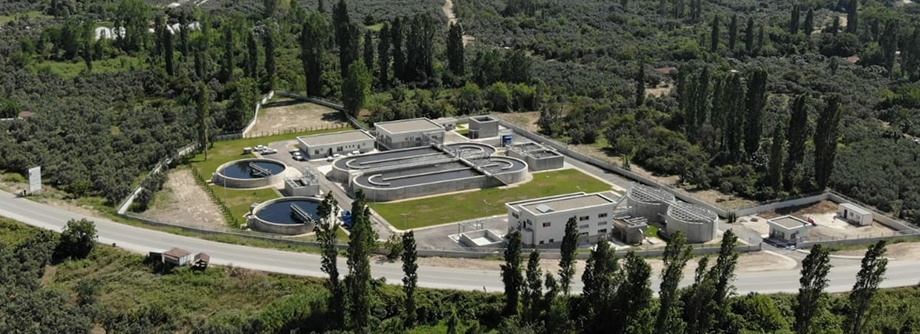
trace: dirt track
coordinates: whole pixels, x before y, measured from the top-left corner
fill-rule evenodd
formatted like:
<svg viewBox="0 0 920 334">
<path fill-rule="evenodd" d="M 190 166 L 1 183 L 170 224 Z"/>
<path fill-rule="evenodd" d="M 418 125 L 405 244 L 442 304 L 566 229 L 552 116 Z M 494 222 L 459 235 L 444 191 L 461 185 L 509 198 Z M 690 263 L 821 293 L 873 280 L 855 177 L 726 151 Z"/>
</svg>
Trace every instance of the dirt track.
<svg viewBox="0 0 920 334">
<path fill-rule="evenodd" d="M 195 181 L 194 177 L 189 169 L 178 169 L 170 172 L 163 190 L 159 192 L 152 208 L 148 209 L 143 215 L 160 221 L 199 228 L 224 230 L 228 228 L 219 207 L 213 203 L 208 195 Z"/>
</svg>

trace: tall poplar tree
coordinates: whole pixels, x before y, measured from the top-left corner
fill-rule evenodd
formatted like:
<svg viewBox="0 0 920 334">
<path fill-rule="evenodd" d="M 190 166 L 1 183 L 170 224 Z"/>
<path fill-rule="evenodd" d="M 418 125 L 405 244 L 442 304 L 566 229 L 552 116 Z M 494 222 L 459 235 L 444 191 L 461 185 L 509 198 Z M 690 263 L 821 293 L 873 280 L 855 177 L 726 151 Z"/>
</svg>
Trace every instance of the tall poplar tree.
<svg viewBox="0 0 920 334">
<path fill-rule="evenodd" d="M 322 80 L 323 74 L 322 58 L 326 52 L 326 42 L 330 36 L 330 28 L 326 19 L 323 15 L 315 13 L 310 13 L 302 25 L 300 38 L 301 48 L 301 60 L 303 64 L 307 85 L 306 90 L 308 96 L 322 96 L 322 90 L 323 84 Z"/>
<path fill-rule="evenodd" d="M 208 136 L 208 123 L 210 104 L 210 98 L 207 87 L 204 83 L 199 82 L 197 86 L 196 106 L 197 126 L 197 136 L 199 148 L 204 152 L 204 160 L 207 160 Z"/>
<path fill-rule="evenodd" d="M 516 315 L 518 311 L 521 290 L 524 283 L 524 278 L 521 271 L 522 261 L 522 243 L 520 231 L 515 231 L 510 235 L 507 247 L 504 253 L 504 257 L 505 263 L 501 265 L 501 272 L 504 288 L 505 304 L 503 314 L 507 316 Z"/>
<path fill-rule="evenodd" d="M 734 53 L 736 48 L 738 36 L 738 24 L 737 20 L 738 20 L 737 14 L 733 14 L 731 18 L 728 28 L 729 39 L 728 44 L 729 52 Z"/>
<path fill-rule="evenodd" d="M 258 43 L 256 37 L 256 33 L 253 31 L 249 31 L 247 35 L 248 35 L 247 44 L 247 56 L 245 66 L 246 72 L 246 76 L 258 81 L 259 77 L 258 63 L 259 57 L 259 52 Z"/>
<path fill-rule="evenodd" d="M 744 40 L 745 44 L 745 50 L 748 55 L 753 55 L 754 51 L 755 43 L 755 26 L 753 16 L 748 18 L 747 24 L 745 30 L 745 36 Z"/>
<path fill-rule="evenodd" d="M 845 30 L 845 32 L 852 34 L 857 34 L 858 28 L 858 14 L 859 0 L 850 0 L 847 7 L 847 24 Z"/>
<path fill-rule="evenodd" d="M 371 74 L 372 73 L 375 66 L 375 51 L 373 39 L 373 35 L 371 30 L 367 30 L 365 33 L 363 43 L 363 60 L 365 65 Z"/>
<path fill-rule="evenodd" d="M 269 29 L 264 32 L 263 41 L 265 52 L 265 59 L 264 63 L 265 73 L 263 91 L 267 92 L 273 90 L 275 81 L 276 67 L 275 53 L 276 51 L 275 38 L 273 30 Z"/>
<path fill-rule="evenodd" d="M 370 309 L 372 288 L 371 283 L 372 278 L 370 264 L 370 257 L 376 238 L 370 224 L 369 211 L 366 205 L 363 190 L 358 190 L 355 195 L 355 199 L 352 204 L 352 218 L 353 222 L 350 232 L 350 239 L 348 245 L 347 265 L 349 270 L 349 274 L 346 280 L 347 284 L 349 323 L 352 330 L 363 332 L 369 330 L 370 320 Z"/>
<path fill-rule="evenodd" d="M 715 15 L 711 24 L 710 49 L 711 52 L 715 52 L 718 51 L 719 42 L 720 36 L 720 15 Z"/>
<path fill-rule="evenodd" d="M 749 76 L 747 94 L 745 100 L 746 115 L 744 117 L 744 149 L 749 157 L 758 151 L 763 131 L 762 127 L 763 111 L 766 104 L 766 96 L 767 73 L 763 68 L 759 67 L 752 70 Z"/>
<path fill-rule="evenodd" d="M 788 141 L 788 156 L 783 169 L 783 189 L 788 192 L 793 190 L 795 186 L 799 183 L 803 173 L 802 166 L 805 156 L 805 148 L 807 140 L 810 134 L 810 129 L 808 125 L 808 99 L 807 95 L 803 94 L 795 98 L 792 104 L 791 115 L 786 131 L 786 137 Z"/>
<path fill-rule="evenodd" d="M 652 296 L 652 291 L 650 287 L 651 267 L 645 260 L 631 251 L 624 257 L 623 280 L 619 285 L 615 302 L 617 311 L 614 315 L 616 325 L 613 329 L 612 333 L 650 333 L 650 327 L 653 320 L 650 311 Z"/>
<path fill-rule="evenodd" d="M 525 274 L 525 283 L 522 287 L 523 307 L 523 314 L 526 321 L 532 323 L 537 321 L 541 313 L 542 309 L 543 284 L 542 277 L 543 273 L 539 266 L 540 257 L 540 253 L 538 249 L 534 249 L 529 256 Z"/>
<path fill-rule="evenodd" d="M 345 288 L 340 280 L 339 275 L 337 257 L 339 253 L 336 236 L 339 226 L 335 217 L 338 215 L 338 204 L 331 192 L 328 192 L 316 210 L 321 221 L 316 225 L 316 236 L 317 240 L 320 244 L 321 256 L 321 268 L 323 272 L 329 275 L 326 285 L 330 292 L 329 302 L 330 322 L 339 327 L 344 326 L 345 308 Z"/>
<path fill-rule="evenodd" d="M 465 61 L 463 41 L 463 31 L 462 26 L 458 23 L 450 23 L 446 45 L 447 49 L 448 66 L 452 74 L 458 77 L 462 77 L 465 76 Z"/>
<path fill-rule="evenodd" d="M 875 244 L 870 246 L 862 261 L 860 270 L 857 274 L 857 280 L 852 289 L 848 297 L 849 313 L 845 319 L 844 332 L 850 334 L 860 334 L 864 332 L 867 313 L 874 301 L 875 296 L 880 284 L 884 280 L 884 276 L 887 269 L 888 260 L 885 256 L 886 250 L 886 240 L 880 240 Z"/>
<path fill-rule="evenodd" d="M 333 6 L 333 26 L 335 33 L 335 39 L 339 49 L 339 62 L 342 79 L 346 78 L 348 73 L 349 67 L 354 61 L 358 59 L 360 33 L 357 27 L 352 23 L 350 19 L 346 2 L 344 0 L 341 0 Z"/>
<path fill-rule="evenodd" d="M 343 104 L 347 112 L 356 118 L 364 105 L 366 98 L 370 93 L 372 78 L 369 73 L 363 62 L 355 61 L 349 68 L 347 75 L 342 85 L 342 96 Z"/>
<path fill-rule="evenodd" d="M 164 29 L 163 33 L 162 33 L 165 63 L 165 69 L 168 75 L 172 76 L 175 75 L 174 54 L 173 35 L 169 31 Z"/>
<path fill-rule="evenodd" d="M 397 17 L 393 22 L 390 33 L 391 33 L 391 40 L 393 63 L 393 70 L 395 78 L 401 81 L 406 81 L 405 77 L 406 55 L 404 45 L 404 24 L 402 19 Z"/>
<path fill-rule="evenodd" d="M 781 124 L 777 124 L 774 129 L 771 144 L 769 165 L 768 169 L 769 173 L 769 179 L 771 187 L 777 192 L 781 190 L 782 184 L 784 157 L 786 149 L 786 141 L 784 129 Z"/>
<path fill-rule="evenodd" d="M 570 291 L 570 287 L 575 273 L 575 268 L 578 239 L 578 231 L 576 217 L 574 216 L 567 220 L 563 239 L 561 244 L 559 268 L 560 283 L 563 294 L 568 295 Z"/>
<path fill-rule="evenodd" d="M 582 280 L 584 286 L 582 294 L 582 314 L 585 318 L 585 323 L 582 328 L 583 332 L 590 333 L 605 333 L 614 325 L 611 315 L 616 311 L 615 306 L 616 291 L 619 285 L 622 274 L 618 266 L 618 261 L 608 241 L 602 238 L 598 242 L 588 258 Z"/>
<path fill-rule="evenodd" d="M 414 326 L 416 319 L 416 300 L 415 295 L 418 278 L 417 269 L 418 269 L 416 243 L 414 236 L 414 232 L 411 230 L 403 234 L 402 239 L 403 249 L 403 253 L 401 254 L 402 266 L 404 274 L 403 283 L 403 289 L 406 296 L 405 304 L 406 314 L 406 325 L 410 327 Z"/>
<path fill-rule="evenodd" d="M 826 106 L 821 113 L 817 122 L 816 129 L 813 139 L 814 145 L 814 160 L 815 180 L 819 189 L 825 189 L 829 182 L 836 156 L 837 140 L 841 116 L 840 105 L 841 97 L 837 94 L 833 94 L 826 100 Z"/>
<path fill-rule="evenodd" d="M 378 68 L 378 83 L 381 87 L 385 88 L 389 87 L 390 77 L 391 49 L 390 40 L 391 40 L 390 31 L 390 26 L 388 22 L 385 22 L 378 34 L 377 56 Z"/>
<path fill-rule="evenodd" d="M 636 107 L 644 105 L 646 96 L 645 77 L 645 64 L 644 59 L 640 59 L 637 69 L 636 86 L 636 90 L 635 103 Z"/>
<path fill-rule="evenodd" d="M 659 289 L 659 306 L 657 315 L 655 321 L 655 333 L 680 333 L 683 329 L 683 322 L 680 317 L 681 311 L 677 303 L 677 289 L 683 277 L 683 270 L 691 256 L 691 248 L 687 243 L 687 236 L 681 231 L 677 231 L 671 235 L 671 239 L 667 244 L 663 254 L 663 261 L 664 267 L 661 273 L 661 283 Z"/>
<path fill-rule="evenodd" d="M 813 320 L 816 315 L 822 312 L 824 307 L 823 302 L 826 296 L 824 290 L 828 287 L 829 281 L 827 277 L 831 267 L 828 249 L 819 244 L 812 247 L 809 254 L 802 262 L 800 282 L 800 286 L 794 307 L 793 312 L 795 316 L 794 329 L 797 334 L 807 334 L 816 333 L 817 329 L 813 324 Z"/>
</svg>

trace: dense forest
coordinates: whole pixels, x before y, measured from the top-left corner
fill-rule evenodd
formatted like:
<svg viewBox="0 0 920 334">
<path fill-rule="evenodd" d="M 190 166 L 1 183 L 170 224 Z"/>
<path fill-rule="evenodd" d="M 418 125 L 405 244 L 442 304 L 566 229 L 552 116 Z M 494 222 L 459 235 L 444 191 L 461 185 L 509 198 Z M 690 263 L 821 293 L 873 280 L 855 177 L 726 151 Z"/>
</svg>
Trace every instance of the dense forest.
<svg viewBox="0 0 920 334">
<path fill-rule="evenodd" d="M 656 274 L 645 260 L 633 254 L 616 255 L 605 240 L 592 252 L 580 277 L 575 276 L 576 220 L 571 219 L 558 274 L 539 267 L 540 252 L 523 253 L 519 232 L 512 235 L 501 266 L 504 293 L 466 292 L 418 288 L 418 266 L 413 232 L 400 236 L 403 249 L 397 257 L 405 274 L 400 287 L 374 278 L 370 270 L 372 233 L 366 214 L 357 214 L 347 250 L 347 268 L 338 268 L 334 223 L 328 219 L 320 224 L 322 270 L 329 275 L 323 279 L 264 274 L 231 267 L 212 267 L 202 270 L 161 264 L 157 258 L 129 254 L 106 245 L 95 245 L 95 225 L 89 221 L 69 221 L 61 236 L 0 218 L 0 327 L 3 333 L 88 333 L 95 328 L 111 333 L 286 333 L 295 332 L 358 333 L 801 333 L 912 333 L 920 330 L 920 314 L 916 309 L 920 291 L 917 287 L 879 290 L 887 268 L 884 241 L 869 247 L 851 293 L 828 295 L 829 249 L 816 246 L 802 263 L 799 294 L 735 294 L 732 283 L 738 256 L 732 247 L 737 239 L 730 231 L 725 234 L 719 255 L 692 260 L 686 238 L 679 232 L 672 237 L 665 253 L 658 298 L 653 297 L 650 279 Z M 690 261 L 698 261 L 691 286 L 677 287 Z M 334 200 L 328 196 L 319 209 L 325 214 L 333 214 Z M 569 287 L 578 278 L 586 287 L 577 295 Z M 363 213 L 360 193 L 353 208 Z"/>
</svg>

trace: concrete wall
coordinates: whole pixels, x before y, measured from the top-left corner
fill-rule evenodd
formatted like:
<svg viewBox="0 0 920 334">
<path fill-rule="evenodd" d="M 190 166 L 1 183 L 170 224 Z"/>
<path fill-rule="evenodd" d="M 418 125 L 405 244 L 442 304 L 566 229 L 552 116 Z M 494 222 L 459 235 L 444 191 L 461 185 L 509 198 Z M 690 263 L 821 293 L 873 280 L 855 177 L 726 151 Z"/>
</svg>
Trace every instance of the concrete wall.
<svg viewBox="0 0 920 334">
<path fill-rule="evenodd" d="M 269 159 L 242 159 L 229 162 L 222 165 L 217 169 L 218 172 L 212 174 L 212 184 L 229 188 L 241 188 L 245 189 L 250 188 L 258 188 L 272 186 L 279 184 L 283 181 L 285 172 L 283 171 L 280 173 L 264 178 L 243 179 L 228 177 L 219 172 L 227 166 L 241 162 L 254 161 L 260 161 L 271 160 Z M 280 162 L 272 159 L 271 161 L 284 164 Z"/>
<path fill-rule="evenodd" d="M 378 132 L 376 137 L 378 142 L 390 150 L 419 147 L 423 147 L 432 144 L 440 144 L 444 142 L 445 132 L 442 128 L 441 130 L 434 130 L 423 132 L 423 131 L 407 133 L 390 134 L 386 133 Z"/>
<path fill-rule="evenodd" d="M 311 159 L 320 159 L 330 156 L 329 152 L 331 148 L 332 155 L 337 154 L 346 155 L 346 154 L 356 150 L 365 153 L 373 150 L 374 146 L 375 140 L 369 138 L 365 140 L 343 143 L 337 143 L 322 145 L 308 146 L 302 139 L 298 138 L 298 142 L 300 143 L 300 148 L 303 153 Z"/>
<path fill-rule="evenodd" d="M 266 104 L 274 95 L 274 91 L 270 91 L 265 95 L 257 102 L 255 106 L 254 115 L 252 119 L 247 126 L 243 129 L 241 133 L 241 137 L 249 137 L 249 133 L 254 126 L 257 120 L 262 105 Z"/>
<path fill-rule="evenodd" d="M 502 185 L 501 183 L 490 177 L 483 175 L 468 178 L 451 180 L 401 187 L 394 187 L 380 188 L 367 185 L 362 185 L 352 181 L 352 191 L 363 190 L 368 201 L 377 202 L 383 202 L 431 195 L 471 189 L 494 187 Z"/>
<path fill-rule="evenodd" d="M 520 229 L 522 234 L 522 240 L 525 245 L 538 245 L 560 243 L 565 235 L 565 226 L 569 218 L 576 216 L 579 233 L 588 233 L 582 237 L 594 238 L 611 233 L 613 229 L 612 221 L 615 203 L 610 203 L 606 205 L 562 211 L 555 211 L 547 214 L 535 215 L 525 209 L 517 212 L 518 217 L 514 217 L 515 210 L 509 208 L 508 221 L 509 231 Z M 531 222 L 530 227 L 524 226 L 527 221 Z M 548 222 L 548 226 L 543 225 Z"/>
<path fill-rule="evenodd" d="M 508 150 L 506 155 L 522 160 L 526 162 L 530 171 L 542 171 L 562 168 L 564 165 L 564 156 L 558 154 L 548 157 L 539 158 L 512 150 Z"/>
<path fill-rule="evenodd" d="M 479 230 L 475 231 L 465 232 L 460 234 L 459 242 L 464 245 L 468 247 L 484 247 L 495 246 L 503 242 L 503 238 L 499 235 L 490 230 Z M 472 240 L 472 238 L 486 238 L 495 242 L 488 245 L 482 246 L 477 245 L 475 241 Z"/>
<path fill-rule="evenodd" d="M 797 198 L 773 202 L 750 208 L 736 210 L 735 213 L 737 217 L 752 215 L 764 212 L 769 212 L 785 208 L 812 204 L 829 198 L 828 193 L 820 193 Z"/>
<path fill-rule="evenodd" d="M 323 200 L 315 197 L 286 197 L 271 200 L 261 203 L 251 210 L 254 213 L 249 215 L 247 225 L 250 228 L 257 231 L 277 234 L 290 235 L 295 235 L 313 232 L 315 225 L 313 221 L 301 224 L 278 224 L 261 219 L 256 214 L 265 207 L 274 203 L 296 200 L 307 200 L 319 203 Z"/>
<path fill-rule="evenodd" d="M 496 119 L 490 116 L 473 116 L 468 118 L 469 130 L 469 134 L 472 139 L 495 137 L 498 136 L 499 131 L 498 122 Z"/>
<path fill-rule="evenodd" d="M 319 196 L 321 193 L 320 187 L 318 183 L 312 185 L 302 186 L 295 184 L 295 180 L 286 179 L 285 181 L 284 194 L 288 196 L 305 196 L 310 197 L 315 196 Z"/>
<path fill-rule="evenodd" d="M 650 224 L 664 222 L 664 216 L 665 216 L 669 205 L 667 203 L 645 202 L 639 202 L 627 196 L 626 200 L 630 215 L 637 217 L 643 217 L 647 219 Z"/>
</svg>

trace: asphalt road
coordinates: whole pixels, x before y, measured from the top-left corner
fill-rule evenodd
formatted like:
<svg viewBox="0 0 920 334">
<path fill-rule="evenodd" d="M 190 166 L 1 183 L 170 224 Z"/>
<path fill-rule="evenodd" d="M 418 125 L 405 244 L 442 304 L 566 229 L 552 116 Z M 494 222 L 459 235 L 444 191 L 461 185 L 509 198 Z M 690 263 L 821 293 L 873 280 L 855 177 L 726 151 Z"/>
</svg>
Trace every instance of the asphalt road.
<svg viewBox="0 0 920 334">
<path fill-rule="evenodd" d="M 320 269 L 320 259 L 319 255 L 290 252 L 214 242 L 116 223 L 106 219 L 85 216 L 56 207 L 16 197 L 10 193 L 0 192 L 0 215 L 34 226 L 61 232 L 67 220 L 85 218 L 95 221 L 100 243 L 113 244 L 127 250 L 144 254 L 150 251 L 162 251 L 176 246 L 195 253 L 204 251 L 210 255 L 213 263 L 221 265 L 231 265 L 250 269 L 297 275 L 324 277 Z M 418 271 L 419 285 L 424 287 L 472 290 L 502 291 L 503 287 L 498 271 L 421 266 Z M 797 269 L 763 272 L 739 272 L 734 283 L 739 294 L 750 292 L 797 292 L 799 273 Z M 920 261 L 898 261 L 890 263 L 883 287 L 917 285 L 920 278 Z M 829 291 L 837 292 L 849 290 L 855 281 L 855 275 L 859 268 L 859 262 L 852 260 L 834 260 L 835 266 L 831 271 Z M 384 277 L 389 283 L 399 283 L 402 277 L 401 264 L 397 263 L 372 263 L 373 277 Z M 341 271 L 347 271 L 345 261 L 341 260 L 339 266 Z M 579 280 L 572 289 L 579 292 L 582 287 Z M 656 277 L 651 284 L 656 289 L 659 283 Z M 689 283 L 689 279 L 685 278 L 684 285 Z"/>
</svg>

